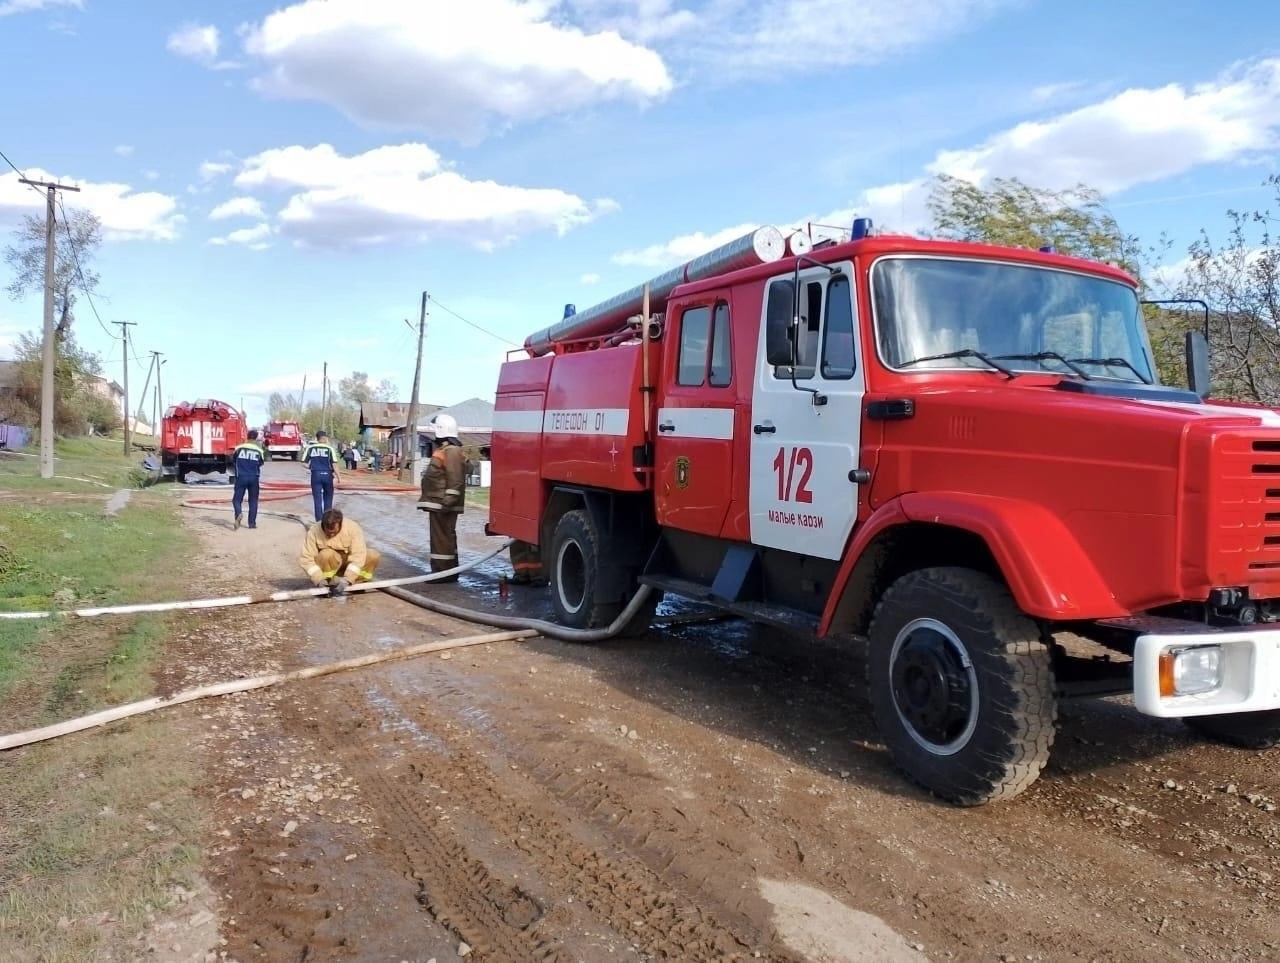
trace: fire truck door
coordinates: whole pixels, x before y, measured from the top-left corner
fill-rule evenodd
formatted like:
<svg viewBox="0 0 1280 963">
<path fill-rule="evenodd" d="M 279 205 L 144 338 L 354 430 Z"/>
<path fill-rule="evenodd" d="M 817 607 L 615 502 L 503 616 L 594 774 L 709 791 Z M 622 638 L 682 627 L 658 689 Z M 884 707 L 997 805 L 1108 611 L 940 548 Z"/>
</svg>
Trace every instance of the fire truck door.
<svg viewBox="0 0 1280 963">
<path fill-rule="evenodd" d="M 676 323 L 676 330 L 666 336 L 679 339 L 672 370 L 664 372 L 663 401 L 657 413 L 655 437 L 656 497 L 657 518 L 661 525 L 718 537 L 731 501 L 735 397 L 730 311 L 727 297 L 708 296 L 705 302 L 683 306 Z"/>
<path fill-rule="evenodd" d="M 793 302 L 793 276 L 782 276 L 768 281 L 760 330 L 752 403 L 749 470 L 750 531 L 752 543 L 828 559 L 840 558 L 857 516 L 859 489 L 849 478 L 858 466 L 861 408 L 865 382 L 852 285 L 853 263 L 838 264 L 840 275 L 818 268 L 799 273 L 799 299 Z M 799 319 L 793 384 L 791 366 L 771 366 L 766 353 L 769 314 L 781 312 L 788 316 L 797 302 Z"/>
</svg>

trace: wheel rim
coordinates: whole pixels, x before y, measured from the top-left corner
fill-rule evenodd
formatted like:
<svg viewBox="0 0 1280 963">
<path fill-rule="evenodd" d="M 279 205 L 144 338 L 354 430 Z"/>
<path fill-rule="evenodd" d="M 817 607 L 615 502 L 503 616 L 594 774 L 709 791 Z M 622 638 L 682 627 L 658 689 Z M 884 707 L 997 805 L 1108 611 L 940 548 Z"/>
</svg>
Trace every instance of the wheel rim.
<svg viewBox="0 0 1280 963">
<path fill-rule="evenodd" d="M 570 539 L 561 546 L 556 560 L 557 590 L 562 607 L 569 614 L 577 614 L 585 604 L 586 586 L 586 573 L 585 560 L 581 549 L 577 541 Z"/>
<path fill-rule="evenodd" d="M 901 723 L 914 741 L 927 751 L 936 755 L 951 755 L 961 750 L 971 738 L 977 725 L 979 696 L 976 673 L 963 643 L 948 626 L 934 619 L 917 619 L 905 626 L 896 636 L 890 655 L 890 688 L 895 710 Z"/>
</svg>

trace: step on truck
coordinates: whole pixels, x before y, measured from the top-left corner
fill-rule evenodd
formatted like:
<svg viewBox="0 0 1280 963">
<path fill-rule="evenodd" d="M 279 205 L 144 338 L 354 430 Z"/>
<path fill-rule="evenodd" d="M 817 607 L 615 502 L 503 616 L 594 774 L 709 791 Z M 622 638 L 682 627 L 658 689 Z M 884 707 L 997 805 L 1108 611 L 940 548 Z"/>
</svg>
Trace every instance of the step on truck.
<svg viewBox="0 0 1280 963">
<path fill-rule="evenodd" d="M 1159 384 L 1135 280 L 1113 267 L 1051 252 L 877 234 L 860 218 L 846 240 L 799 244 L 766 227 L 603 303 L 537 332 L 501 367 L 494 418 L 490 531 L 540 546 L 557 619 L 573 627 L 609 625 L 641 584 L 832 641 L 865 663 L 872 715 L 892 758 L 913 781 L 954 804 L 973 805 L 1014 796 L 1034 782 L 1049 757 L 1060 699 L 1129 693 L 1139 714 L 1181 718 L 1201 735 L 1258 750 L 1280 742 L 1280 418 L 1271 410 L 1207 399 L 1207 341 L 1198 331 L 1187 334 L 1189 388 Z M 647 629 L 650 605 L 627 628 Z"/>
</svg>

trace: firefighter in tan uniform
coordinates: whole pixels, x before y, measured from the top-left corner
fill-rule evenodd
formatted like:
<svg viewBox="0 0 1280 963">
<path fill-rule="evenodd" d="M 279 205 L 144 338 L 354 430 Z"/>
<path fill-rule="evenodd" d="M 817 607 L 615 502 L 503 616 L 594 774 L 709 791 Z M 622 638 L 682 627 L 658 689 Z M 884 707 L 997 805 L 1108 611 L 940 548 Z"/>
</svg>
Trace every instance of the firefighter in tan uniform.
<svg viewBox="0 0 1280 963">
<path fill-rule="evenodd" d="M 341 510 L 331 509 L 323 513 L 321 520 L 309 529 L 299 561 L 301 566 L 315 586 L 330 585 L 334 595 L 343 595 L 352 582 L 371 580 L 382 557 L 377 550 L 367 546 L 362 528 L 353 520 L 345 519 Z"/>
<path fill-rule="evenodd" d="M 417 505 L 418 509 L 429 513 L 429 559 L 432 572 L 439 572 L 458 567 L 459 562 L 456 528 L 457 519 L 464 509 L 466 482 L 469 465 L 460 441 L 455 420 L 449 415 L 438 415 L 430 419 L 435 428 L 436 446 L 421 477 L 421 498 Z M 456 581 L 457 573 L 439 581 Z"/>
</svg>

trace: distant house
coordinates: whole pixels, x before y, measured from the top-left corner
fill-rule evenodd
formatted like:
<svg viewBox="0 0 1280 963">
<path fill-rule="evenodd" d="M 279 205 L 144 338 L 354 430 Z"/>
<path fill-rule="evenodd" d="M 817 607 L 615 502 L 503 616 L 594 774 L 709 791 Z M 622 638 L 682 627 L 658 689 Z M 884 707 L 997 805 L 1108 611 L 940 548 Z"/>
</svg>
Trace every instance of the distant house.
<svg viewBox="0 0 1280 963">
<path fill-rule="evenodd" d="M 494 406 L 492 402 L 479 398 L 472 398 L 454 405 L 445 407 L 429 406 L 432 410 L 418 418 L 419 454 L 424 455 L 429 451 L 430 443 L 435 437 L 434 427 L 430 422 L 432 417 L 446 414 L 453 417 L 458 427 L 458 436 L 463 445 L 483 457 L 482 449 L 487 449 L 491 441 Z M 403 448 L 404 422 L 389 433 L 388 442 L 390 450 L 399 456 Z"/>
<path fill-rule="evenodd" d="M 0 395 L 13 392 L 17 388 L 19 377 L 19 362 L 10 360 L 0 361 Z"/>
<path fill-rule="evenodd" d="M 404 429 L 409 413 L 409 404 L 397 402 L 362 402 L 360 408 L 359 432 L 363 444 L 380 446 L 386 442 L 391 432 L 396 428 Z M 440 405 L 420 404 L 418 406 L 418 419 L 420 423 L 441 409 Z"/>
<path fill-rule="evenodd" d="M 95 394 L 113 403 L 123 419 L 125 414 L 124 405 L 125 396 L 124 391 L 120 384 L 112 380 L 98 376 L 90 376 L 86 380 L 89 389 Z"/>
</svg>

